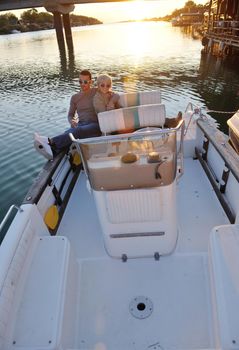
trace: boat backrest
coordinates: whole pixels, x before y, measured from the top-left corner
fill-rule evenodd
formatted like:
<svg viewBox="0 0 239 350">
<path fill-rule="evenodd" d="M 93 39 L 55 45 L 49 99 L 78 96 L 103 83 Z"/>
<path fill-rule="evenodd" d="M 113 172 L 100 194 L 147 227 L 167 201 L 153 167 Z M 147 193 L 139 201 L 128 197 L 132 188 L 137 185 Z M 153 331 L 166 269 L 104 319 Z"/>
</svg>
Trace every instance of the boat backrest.
<svg viewBox="0 0 239 350">
<path fill-rule="evenodd" d="M 120 104 L 123 108 L 126 107 L 131 107 L 140 105 L 153 104 L 157 104 L 161 103 L 161 91 L 159 90 L 155 90 L 151 91 L 146 91 L 127 93 L 120 93 Z"/>
<path fill-rule="evenodd" d="M 102 112 L 98 114 L 98 118 L 100 127 L 102 133 L 106 134 L 114 132 L 132 132 L 140 128 L 149 127 L 163 127 L 165 122 L 166 116 L 165 104 L 150 104 L 148 105 L 144 105 L 133 107 L 122 108 L 114 110 Z"/>
</svg>

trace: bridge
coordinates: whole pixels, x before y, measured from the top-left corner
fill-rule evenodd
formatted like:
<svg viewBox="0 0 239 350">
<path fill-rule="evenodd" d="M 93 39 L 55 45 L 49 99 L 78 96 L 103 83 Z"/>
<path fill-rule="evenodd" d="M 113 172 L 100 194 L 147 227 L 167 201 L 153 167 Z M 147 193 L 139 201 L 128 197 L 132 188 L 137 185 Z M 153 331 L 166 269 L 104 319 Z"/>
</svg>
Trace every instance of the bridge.
<svg viewBox="0 0 239 350">
<path fill-rule="evenodd" d="M 41 7 L 45 7 L 46 3 L 58 4 L 64 6 L 75 4 L 95 3 L 112 2 L 117 2 L 128 1 L 126 0 L 75 0 L 58 0 L 54 1 L 38 0 L 1 0 L 0 5 L 0 11 L 6 11 L 22 9 L 33 8 Z"/>
<path fill-rule="evenodd" d="M 54 27 L 56 31 L 56 35 L 59 49 L 62 57 L 66 57 L 66 51 L 65 44 L 67 45 L 69 53 L 72 57 L 73 51 L 73 44 L 71 26 L 69 13 L 73 11 L 75 6 L 73 5 L 78 4 L 94 3 L 128 1 L 126 0 L 0 0 L 0 11 L 7 11 L 23 9 L 32 8 L 43 7 L 49 12 L 53 13 L 54 23 Z"/>
</svg>

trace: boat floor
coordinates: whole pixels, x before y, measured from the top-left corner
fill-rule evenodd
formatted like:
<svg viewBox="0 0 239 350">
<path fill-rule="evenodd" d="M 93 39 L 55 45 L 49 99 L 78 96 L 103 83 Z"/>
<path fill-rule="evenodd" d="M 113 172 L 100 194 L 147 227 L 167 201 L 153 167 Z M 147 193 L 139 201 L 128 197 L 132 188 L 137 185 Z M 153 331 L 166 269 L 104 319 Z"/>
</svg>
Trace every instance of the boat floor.
<svg viewBox="0 0 239 350">
<path fill-rule="evenodd" d="M 76 188 L 59 227 L 58 234 L 67 236 L 71 243 L 72 248 L 78 260 L 78 265 L 77 318 L 75 333 L 75 348 L 104 350 L 109 349 L 206 349 L 214 347 L 211 302 L 208 261 L 208 237 L 213 227 L 223 224 L 228 224 L 228 220 L 217 199 L 215 194 L 198 160 L 186 159 L 184 164 L 185 172 L 177 186 L 178 226 L 179 235 L 176 249 L 171 255 L 160 257 L 159 262 L 152 258 L 128 259 L 125 264 L 119 259 L 113 259 L 105 251 L 100 225 L 97 218 L 93 195 L 86 189 L 86 179 L 84 173 L 80 175 Z M 138 312 L 139 303 L 143 305 L 143 312 Z"/>
</svg>

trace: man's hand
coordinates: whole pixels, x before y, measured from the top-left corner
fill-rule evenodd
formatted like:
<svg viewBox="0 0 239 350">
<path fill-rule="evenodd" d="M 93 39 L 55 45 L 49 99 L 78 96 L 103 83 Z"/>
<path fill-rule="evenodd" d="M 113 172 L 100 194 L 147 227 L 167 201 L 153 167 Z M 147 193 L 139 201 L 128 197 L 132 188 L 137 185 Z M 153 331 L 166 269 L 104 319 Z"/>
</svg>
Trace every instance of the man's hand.
<svg viewBox="0 0 239 350">
<path fill-rule="evenodd" d="M 110 102 L 109 102 L 106 107 L 106 109 L 107 111 L 115 109 L 114 103 Z"/>
<path fill-rule="evenodd" d="M 73 119 L 72 119 L 70 124 L 72 128 L 76 128 L 78 125 L 78 121 Z"/>
</svg>

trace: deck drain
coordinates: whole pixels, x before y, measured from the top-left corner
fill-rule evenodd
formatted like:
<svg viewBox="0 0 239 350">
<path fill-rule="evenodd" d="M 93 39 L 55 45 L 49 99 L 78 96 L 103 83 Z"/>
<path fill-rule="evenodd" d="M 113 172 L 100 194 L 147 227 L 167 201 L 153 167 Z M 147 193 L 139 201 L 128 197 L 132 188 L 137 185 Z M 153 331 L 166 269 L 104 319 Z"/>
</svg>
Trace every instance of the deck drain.
<svg viewBox="0 0 239 350">
<path fill-rule="evenodd" d="M 147 297 L 141 296 L 137 296 L 139 297 L 135 297 L 130 303 L 129 308 L 130 312 L 135 318 L 142 319 L 149 317 L 152 314 L 153 310 L 153 304 L 151 300 Z"/>
</svg>

